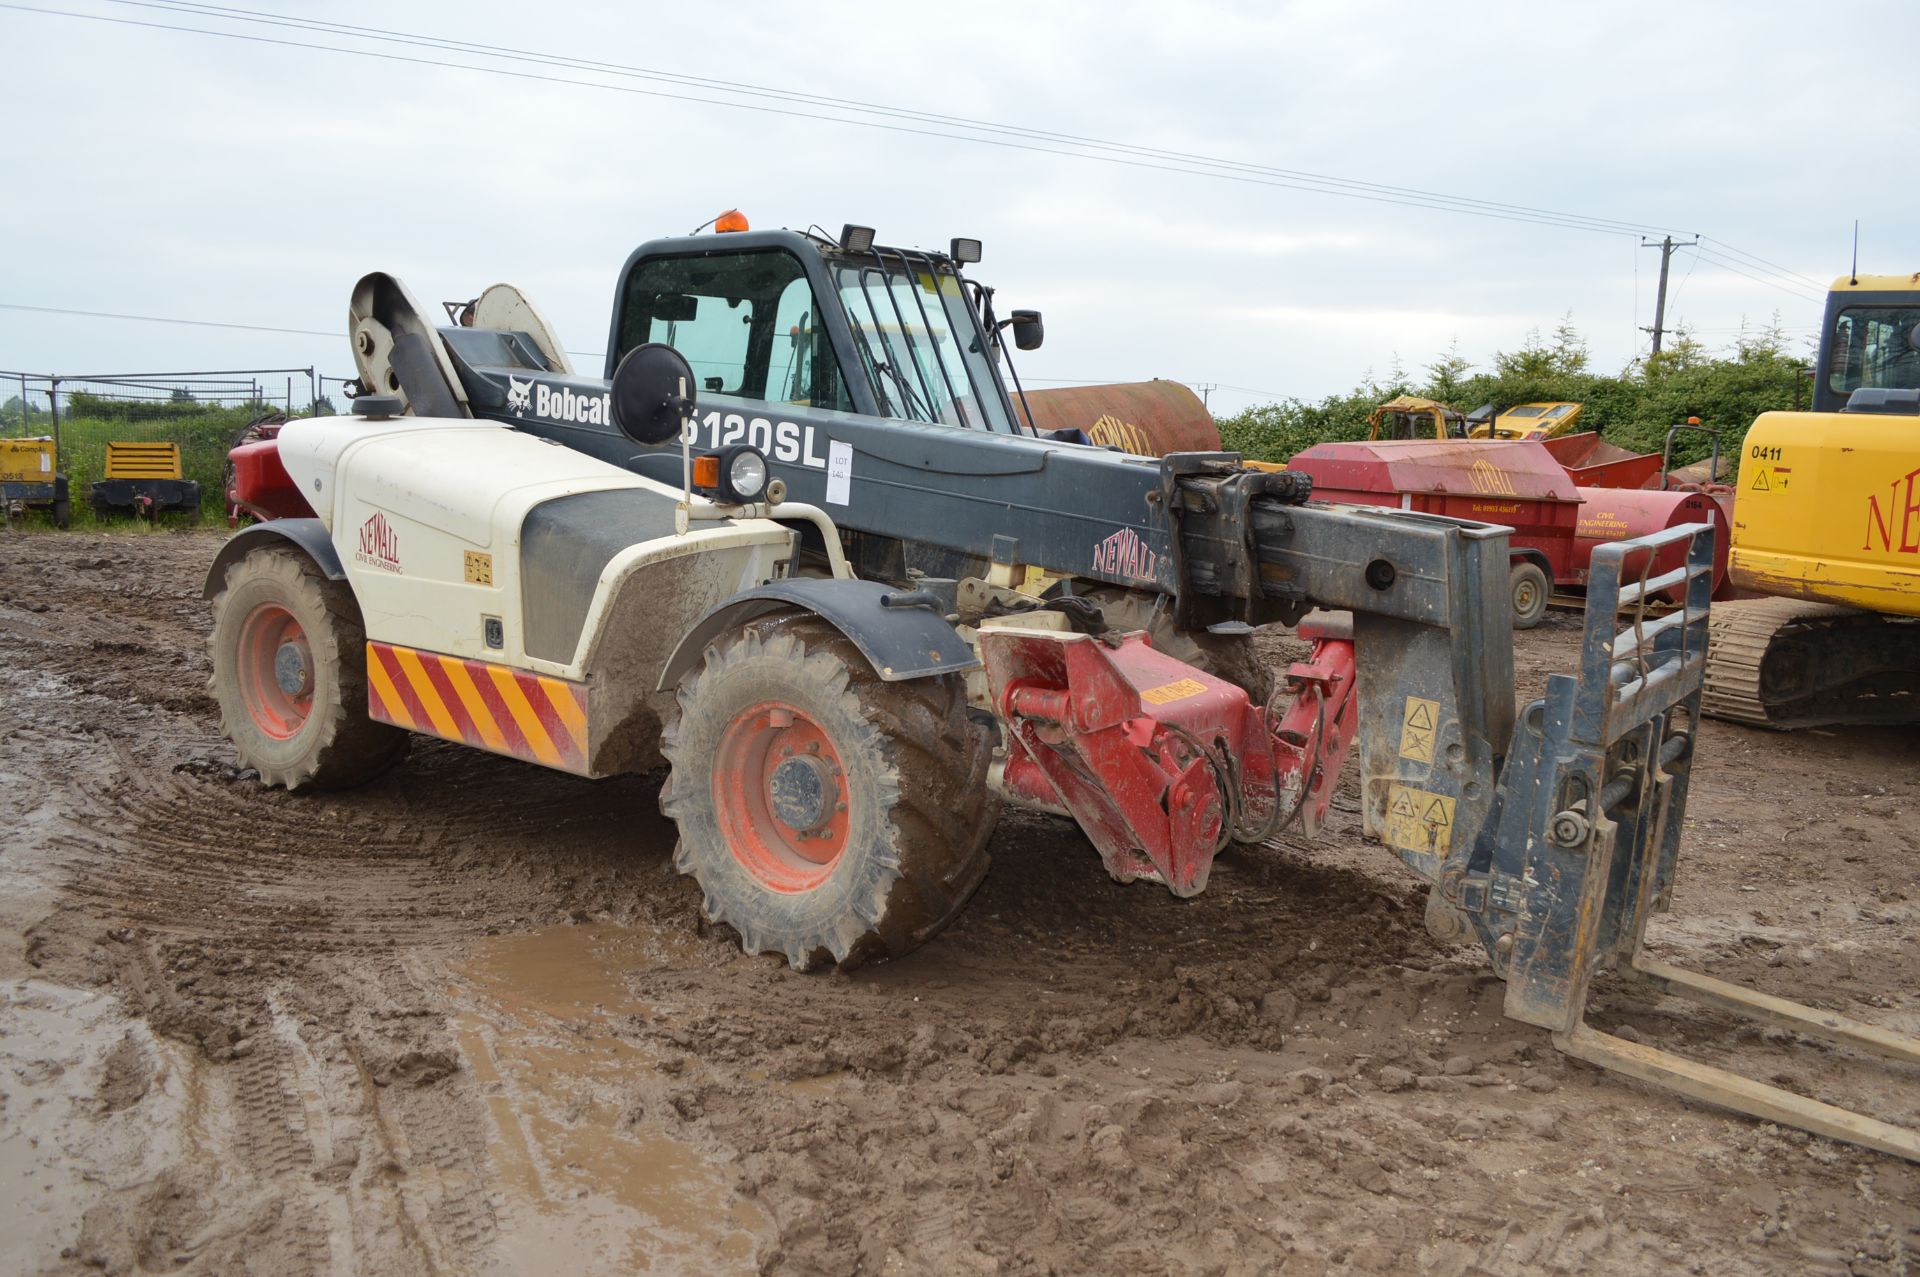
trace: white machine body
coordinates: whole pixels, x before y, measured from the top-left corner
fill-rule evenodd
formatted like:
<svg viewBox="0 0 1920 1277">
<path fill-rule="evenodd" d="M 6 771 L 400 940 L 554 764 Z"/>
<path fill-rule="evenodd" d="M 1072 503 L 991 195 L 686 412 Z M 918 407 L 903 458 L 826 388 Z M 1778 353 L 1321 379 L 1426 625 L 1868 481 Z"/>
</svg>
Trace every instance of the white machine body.
<svg viewBox="0 0 1920 1277">
<path fill-rule="evenodd" d="M 692 623 L 724 599 L 784 574 L 797 553 L 797 534 L 771 519 L 694 522 L 685 534 L 673 531 L 681 492 L 575 451 L 495 423 L 471 419 L 334 417 L 291 421 L 278 437 L 282 463 L 331 536 L 372 641 L 522 668 L 573 681 L 588 680 L 598 657 L 617 644 L 626 655 L 622 673 L 643 673 L 628 663 L 657 652 L 657 670 Z M 658 607 L 631 607 L 658 635 L 605 633 L 618 600 L 659 574 Z M 616 529 L 547 517 L 569 511 L 609 512 Z M 556 630 L 555 609 L 570 614 Z M 579 572 L 601 558 L 596 575 Z M 636 531 L 661 534 L 629 541 Z"/>
</svg>

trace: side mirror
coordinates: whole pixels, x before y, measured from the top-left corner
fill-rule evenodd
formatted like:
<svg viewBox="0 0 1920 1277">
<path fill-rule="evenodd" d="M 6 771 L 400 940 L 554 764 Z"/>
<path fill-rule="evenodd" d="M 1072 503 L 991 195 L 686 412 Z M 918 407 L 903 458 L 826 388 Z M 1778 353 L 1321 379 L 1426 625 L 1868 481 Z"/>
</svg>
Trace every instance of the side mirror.
<svg viewBox="0 0 1920 1277">
<path fill-rule="evenodd" d="M 1916 324 L 1907 332 L 1907 343 L 1910 349 L 1920 352 L 1920 324 Z"/>
<path fill-rule="evenodd" d="M 634 348 L 621 358 L 613 376 L 610 388 L 613 422 L 631 440 L 648 447 L 664 444 L 680 434 L 684 421 L 694 410 L 694 378 L 687 360 L 672 347 L 659 343 L 647 343 Z"/>
<path fill-rule="evenodd" d="M 1011 317 L 1015 344 L 1018 349 L 1025 351 L 1039 349 L 1044 341 L 1044 327 L 1041 313 L 1036 310 L 1012 310 Z"/>
</svg>

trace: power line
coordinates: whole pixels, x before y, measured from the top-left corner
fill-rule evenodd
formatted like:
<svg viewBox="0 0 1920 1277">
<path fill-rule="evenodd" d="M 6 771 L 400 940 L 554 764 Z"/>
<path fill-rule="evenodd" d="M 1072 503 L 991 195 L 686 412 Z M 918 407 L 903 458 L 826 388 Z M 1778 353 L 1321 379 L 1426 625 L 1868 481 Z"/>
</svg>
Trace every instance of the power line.
<svg viewBox="0 0 1920 1277">
<path fill-rule="evenodd" d="M 1591 224 L 1587 228 L 1628 234 L 1655 229 L 1639 223 L 1365 181 L 1060 132 L 790 90 L 738 81 L 726 81 L 592 59 L 544 53 L 360 25 L 302 18 L 184 0 L 106 0 L 110 3 L 221 20 L 248 22 L 441 50 L 466 52 L 504 59 L 693 86 L 725 93 L 826 106 L 832 109 L 940 124 L 1018 137 L 1070 143 L 1085 147 L 1241 171 L 1513 213 L 1524 213 Z"/>
<path fill-rule="evenodd" d="M 337 338 L 341 333 L 240 323 L 223 322 L 75 309 L 0 302 L 0 309 L 29 312 L 179 325 L 264 332 L 280 334 Z"/>
<path fill-rule="evenodd" d="M 1824 300 L 1824 291 L 1810 293 L 1801 287 L 1784 283 L 1754 273 L 1732 259 L 1702 247 L 1695 249 L 1697 253 L 1708 262 L 1726 271 L 1772 288 L 1805 301 L 1819 302 Z"/>
<path fill-rule="evenodd" d="M 1722 251 L 1772 269 L 1777 273 L 1802 282 L 1824 292 L 1826 286 L 1821 282 L 1805 275 L 1780 266 L 1756 255 L 1736 248 L 1724 241 L 1712 236 L 1704 235 L 1699 237 L 1707 242 L 1719 245 Z"/>
<path fill-rule="evenodd" d="M 866 106 L 821 95 L 787 95 L 785 100 L 805 99 L 827 103 L 834 110 L 942 121 L 976 132 L 959 133 L 807 111 L 494 67 L 169 23 L 67 11 L 15 3 L 0 3 L 0 8 L 119 25 L 178 32 L 368 58 L 695 103 L 1067 157 L 1152 170 L 1218 178 L 1223 180 L 1598 233 L 1621 234 L 1658 228 L 1585 214 L 1565 213 L 1333 177 L 1101 141 L 1070 143 L 1118 152 L 1106 155 L 1037 144 L 1037 140 L 1068 139 L 1071 135 Z M 362 36 L 346 24 L 328 24 L 351 38 L 379 39 L 451 52 L 480 51 L 482 56 L 661 80 L 663 73 L 540 55 L 532 55 L 424 37 L 379 34 L 380 28 L 361 28 Z M 160 12 L 222 20 L 255 21 L 332 35 L 326 28 L 242 10 L 222 12 L 211 6 L 196 8 L 147 0 L 110 1 Z M 982 129 L 1032 141 L 979 135 Z M 761 96 L 779 96 L 786 91 L 753 88 Z M 1143 156 L 1163 156 L 1172 162 L 1152 162 Z M 715 91 L 739 92 L 730 85 Z"/>
</svg>

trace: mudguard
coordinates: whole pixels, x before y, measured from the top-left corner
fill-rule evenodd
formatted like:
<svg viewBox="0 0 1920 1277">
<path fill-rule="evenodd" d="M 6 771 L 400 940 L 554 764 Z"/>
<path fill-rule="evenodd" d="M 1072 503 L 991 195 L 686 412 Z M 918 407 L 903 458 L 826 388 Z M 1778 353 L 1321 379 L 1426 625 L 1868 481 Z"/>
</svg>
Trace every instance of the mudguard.
<svg viewBox="0 0 1920 1277">
<path fill-rule="evenodd" d="M 346 573 L 325 526 L 316 518 L 284 518 L 254 524 L 238 532 L 225 543 L 211 565 L 202 595 L 209 600 L 223 587 L 227 568 L 255 549 L 279 542 L 290 542 L 315 563 L 329 580 L 345 580 Z"/>
<path fill-rule="evenodd" d="M 697 662 L 708 643 L 725 631 L 772 612 L 796 608 L 815 614 L 833 625 L 856 645 L 883 681 L 901 681 L 972 670 L 981 664 L 973 649 L 939 613 L 922 606 L 888 607 L 883 598 L 901 592 L 883 583 L 853 579 L 801 578 L 775 581 L 738 594 L 713 609 L 685 635 L 664 666 L 657 690 L 668 690 Z"/>
</svg>

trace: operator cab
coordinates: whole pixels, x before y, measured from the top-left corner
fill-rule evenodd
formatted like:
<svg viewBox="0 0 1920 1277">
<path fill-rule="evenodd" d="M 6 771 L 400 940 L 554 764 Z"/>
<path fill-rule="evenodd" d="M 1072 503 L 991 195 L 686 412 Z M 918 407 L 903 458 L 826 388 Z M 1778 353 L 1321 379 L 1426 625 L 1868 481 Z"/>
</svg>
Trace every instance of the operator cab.
<svg viewBox="0 0 1920 1277">
<path fill-rule="evenodd" d="M 877 247 L 868 228 L 847 226 L 838 241 L 814 233 L 753 231 L 742 229 L 649 242 L 629 257 L 620 277 L 606 359 L 608 378 L 625 352 L 651 341 L 672 346 L 689 361 L 704 399 L 741 399 L 743 412 L 774 407 L 820 409 L 1008 434 L 1031 434 L 1001 378 L 1008 361 L 1000 333 L 1011 325 L 1020 349 L 1037 347 L 1041 320 L 1035 312 L 1018 312 L 1006 323 L 994 319 L 991 289 L 962 277 L 961 266 L 979 259 L 978 241 L 955 240 L 947 253 Z"/>
<path fill-rule="evenodd" d="M 1920 281 L 1911 276 L 1854 276 L 1837 279 L 1828 295 L 1813 402 L 1815 412 L 1837 412 L 1852 405 L 1855 410 L 1906 412 L 1907 395 L 1899 393 L 1920 390 Z"/>
</svg>

